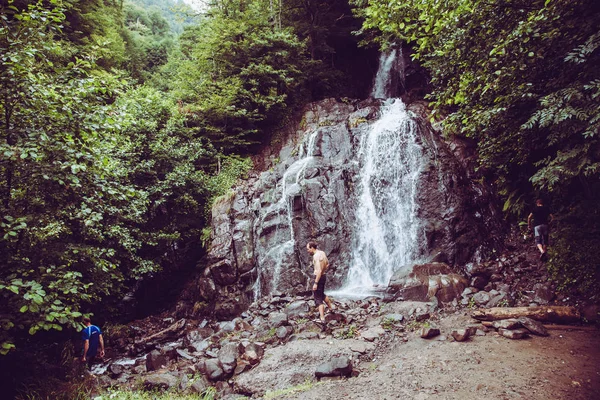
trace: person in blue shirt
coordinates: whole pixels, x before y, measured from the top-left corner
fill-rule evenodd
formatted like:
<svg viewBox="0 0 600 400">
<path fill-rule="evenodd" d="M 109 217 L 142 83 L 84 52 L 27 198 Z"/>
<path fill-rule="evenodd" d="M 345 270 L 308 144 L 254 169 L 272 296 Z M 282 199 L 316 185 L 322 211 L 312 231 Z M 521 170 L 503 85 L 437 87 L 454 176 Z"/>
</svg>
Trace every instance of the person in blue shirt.
<svg viewBox="0 0 600 400">
<path fill-rule="evenodd" d="M 99 356 L 104 358 L 104 343 L 102 335 L 102 332 L 99 327 L 91 324 L 90 318 L 86 317 L 83 320 L 85 327 L 81 332 L 84 343 L 84 347 L 82 359 L 83 362 L 87 362 L 88 369 L 90 369 L 98 354 L 98 348 L 100 348 Z"/>
</svg>

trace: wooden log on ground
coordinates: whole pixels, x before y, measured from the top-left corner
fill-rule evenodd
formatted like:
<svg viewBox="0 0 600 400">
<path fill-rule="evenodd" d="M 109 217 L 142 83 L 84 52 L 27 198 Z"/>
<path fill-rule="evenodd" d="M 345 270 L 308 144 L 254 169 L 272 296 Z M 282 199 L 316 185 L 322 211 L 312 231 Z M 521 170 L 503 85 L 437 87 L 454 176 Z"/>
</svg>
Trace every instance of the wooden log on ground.
<svg viewBox="0 0 600 400">
<path fill-rule="evenodd" d="M 180 330 L 185 327 L 186 319 L 181 319 L 167 328 L 161 331 L 151 335 L 147 337 L 142 338 L 135 344 L 142 344 L 146 343 L 155 339 L 161 340 L 165 339 L 174 333 Z"/>
<path fill-rule="evenodd" d="M 497 307 L 486 309 L 480 309 L 473 312 L 471 316 L 475 319 L 482 321 L 492 321 L 512 318 L 527 317 L 543 322 L 564 323 L 580 322 L 581 316 L 577 308 L 566 306 L 536 306 L 534 307 Z"/>
<path fill-rule="evenodd" d="M 548 325 L 543 325 L 549 330 L 563 330 L 570 331 L 568 330 L 588 331 L 594 331 L 598 332 L 600 328 L 593 326 L 584 326 L 562 325 L 557 325 L 552 324 Z"/>
</svg>

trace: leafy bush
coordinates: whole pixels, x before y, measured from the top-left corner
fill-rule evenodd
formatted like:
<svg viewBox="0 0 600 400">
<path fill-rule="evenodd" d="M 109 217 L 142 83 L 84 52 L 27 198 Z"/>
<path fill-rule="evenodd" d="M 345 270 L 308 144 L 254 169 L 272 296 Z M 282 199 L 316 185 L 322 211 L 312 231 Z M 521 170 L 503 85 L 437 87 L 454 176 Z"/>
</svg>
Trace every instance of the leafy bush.
<svg viewBox="0 0 600 400">
<path fill-rule="evenodd" d="M 600 213 L 596 201 L 581 203 L 563 216 L 559 215 L 556 221 L 557 228 L 551 234 L 553 242 L 549 248 L 550 260 L 547 267 L 553 278 L 558 284 L 558 290 L 563 292 L 576 294 L 596 301 L 600 300 L 600 256 L 597 250 L 600 246 Z"/>
</svg>

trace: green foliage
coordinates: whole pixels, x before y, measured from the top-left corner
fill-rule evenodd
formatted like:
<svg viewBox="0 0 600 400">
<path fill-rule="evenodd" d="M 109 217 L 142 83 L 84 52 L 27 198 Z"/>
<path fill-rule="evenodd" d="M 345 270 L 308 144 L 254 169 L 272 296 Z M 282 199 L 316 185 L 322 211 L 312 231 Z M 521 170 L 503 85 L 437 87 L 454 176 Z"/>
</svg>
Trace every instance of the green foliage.
<svg viewBox="0 0 600 400">
<path fill-rule="evenodd" d="M 383 319 L 380 324 L 382 328 L 389 331 L 390 330 L 394 328 L 396 322 L 394 318 L 391 318 L 387 317 Z"/>
<path fill-rule="evenodd" d="M 38 5 L 30 5 L 27 10 L 10 9 L 10 13 L 2 13 L 4 23 L 0 28 L 0 42 L 1 54 L 0 85 L 2 89 L 0 136 L 0 263 L 0 302 L 3 310 L 0 337 L 5 351 L 13 331 L 24 331 L 33 334 L 40 330 L 61 330 L 64 325 L 77 328 L 82 304 L 100 300 L 109 294 L 118 294 L 124 280 L 155 269 L 153 261 L 141 259 L 136 252 L 142 245 L 140 233 L 131 227 L 140 221 L 144 208 L 144 195 L 124 180 L 127 168 L 113 157 L 115 131 L 120 130 L 121 119 L 115 115 L 110 102 L 122 85 L 118 75 L 110 75 L 92 70 L 94 66 L 87 58 L 76 59 L 66 65 L 54 64 L 44 54 L 54 54 L 59 44 L 55 39 L 65 15 L 60 7 L 46 9 Z"/>
<path fill-rule="evenodd" d="M 430 327 L 430 323 L 427 321 L 422 321 L 412 320 L 406 325 L 405 330 L 413 332 L 425 327 L 426 328 Z"/>
<path fill-rule="evenodd" d="M 550 259 L 548 265 L 548 269 L 552 277 L 558 284 L 558 291 L 570 293 L 574 292 L 586 298 L 594 300 L 600 299 L 600 271 L 598 267 L 598 257 L 596 249 L 600 246 L 600 212 L 597 206 L 597 201 L 582 201 L 578 206 L 573 208 L 563 215 L 559 215 L 555 223 L 557 227 L 552 233 L 552 245 L 549 249 Z"/>
<path fill-rule="evenodd" d="M 350 325 L 345 329 L 341 331 L 337 334 L 337 337 L 341 339 L 351 339 L 357 337 L 359 332 L 358 331 L 357 327 L 354 325 Z"/>
<path fill-rule="evenodd" d="M 165 15 L 173 17 L 172 13 L 165 13 L 169 8 L 162 10 L 156 5 L 138 5 L 134 3 L 126 2 L 123 11 L 123 19 L 125 28 L 121 30 L 121 35 L 125 38 L 128 57 L 126 67 L 133 77 L 141 81 L 145 81 L 161 66 L 167 62 L 170 49 L 175 48 L 175 37 L 170 28 L 170 23 L 166 20 Z M 171 22 L 176 22 L 172 18 Z"/>
<path fill-rule="evenodd" d="M 213 195 L 213 198 L 227 194 L 239 179 L 245 177 L 248 172 L 252 169 L 253 165 L 252 160 L 248 157 L 241 157 L 234 155 L 231 156 L 219 157 L 219 170 L 216 176 L 209 182 L 208 187 Z"/>
<path fill-rule="evenodd" d="M 473 309 L 477 308 L 477 306 L 475 302 L 475 298 L 474 297 L 470 297 L 466 308 Z"/>
<path fill-rule="evenodd" d="M 170 31 L 176 34 L 181 34 L 186 26 L 192 25 L 196 23 L 196 14 L 192 8 L 187 4 L 181 1 L 161 0 L 129 0 L 124 3 L 124 8 L 128 14 L 134 17 L 129 20 L 134 21 L 138 16 L 146 26 L 151 27 L 154 34 Z M 128 10 L 136 10 L 133 12 Z"/>
<path fill-rule="evenodd" d="M 37 400 L 42 399 L 65 400 L 84 400 L 89 399 L 92 394 L 94 385 L 93 378 L 88 377 L 83 379 L 79 377 L 75 378 L 70 382 L 66 384 L 60 380 L 47 376 L 45 380 L 29 384 L 20 389 L 20 393 L 15 398 L 15 400 Z"/>
<path fill-rule="evenodd" d="M 160 392 L 136 391 L 129 389 L 109 389 L 94 398 L 97 400 L 170 400 L 214 400 L 217 393 L 215 387 L 210 387 L 200 395 L 196 394 L 186 394 L 178 393 L 173 390 L 161 393 Z"/>
<path fill-rule="evenodd" d="M 291 31 L 284 29 L 275 29 L 268 22 L 259 1 L 234 14 L 229 7 L 227 13 L 217 14 L 196 27 L 188 29 L 181 36 L 181 51 L 172 58 L 155 79 L 155 84 L 163 83 L 171 92 L 171 96 L 179 100 L 188 125 L 196 130 L 198 134 L 210 139 L 218 150 L 227 154 L 241 149 L 249 144 L 264 142 L 270 137 L 265 136 L 265 131 L 278 125 L 284 118 L 289 109 L 297 100 L 297 92 L 304 79 L 303 72 L 307 61 L 303 56 L 304 46 Z"/>
</svg>

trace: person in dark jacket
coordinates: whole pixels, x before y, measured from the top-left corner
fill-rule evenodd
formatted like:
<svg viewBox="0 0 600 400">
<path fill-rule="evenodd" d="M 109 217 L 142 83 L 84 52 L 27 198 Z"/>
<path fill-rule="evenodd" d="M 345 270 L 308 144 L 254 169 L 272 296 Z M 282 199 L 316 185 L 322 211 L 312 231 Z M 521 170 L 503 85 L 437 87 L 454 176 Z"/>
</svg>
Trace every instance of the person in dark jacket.
<svg viewBox="0 0 600 400">
<path fill-rule="evenodd" d="M 528 217 L 528 227 L 530 231 L 533 225 L 536 246 L 540 252 L 540 260 L 546 261 L 547 257 L 547 250 L 549 235 L 549 225 L 553 220 L 553 216 L 548 208 L 543 203 L 542 199 L 536 199 L 536 205 Z"/>
</svg>

